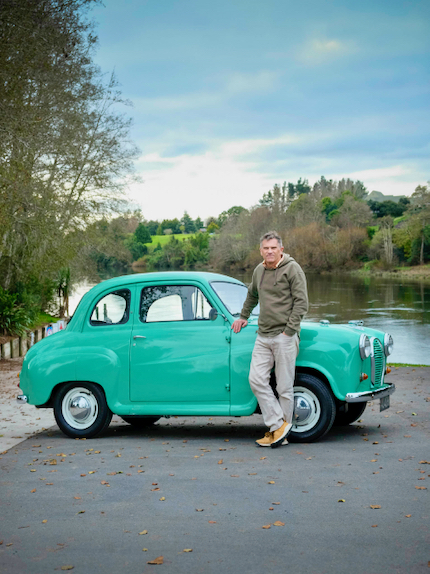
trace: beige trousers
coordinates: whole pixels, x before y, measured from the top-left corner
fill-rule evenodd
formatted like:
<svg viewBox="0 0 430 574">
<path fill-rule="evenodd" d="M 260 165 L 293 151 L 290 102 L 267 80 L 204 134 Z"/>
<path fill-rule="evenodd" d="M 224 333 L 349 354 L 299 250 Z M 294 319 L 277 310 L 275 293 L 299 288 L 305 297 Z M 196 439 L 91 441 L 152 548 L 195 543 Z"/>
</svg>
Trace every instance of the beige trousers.
<svg viewBox="0 0 430 574">
<path fill-rule="evenodd" d="M 299 339 L 297 334 L 290 336 L 282 333 L 273 338 L 266 338 L 258 335 L 254 347 L 250 369 L 249 380 L 251 388 L 259 403 L 265 424 L 272 432 L 282 426 L 284 420 L 291 424 L 294 408 L 294 398 L 293 389 L 295 374 L 295 363 L 299 348 Z M 274 364 L 279 401 L 275 396 L 269 382 L 271 370 Z"/>
</svg>

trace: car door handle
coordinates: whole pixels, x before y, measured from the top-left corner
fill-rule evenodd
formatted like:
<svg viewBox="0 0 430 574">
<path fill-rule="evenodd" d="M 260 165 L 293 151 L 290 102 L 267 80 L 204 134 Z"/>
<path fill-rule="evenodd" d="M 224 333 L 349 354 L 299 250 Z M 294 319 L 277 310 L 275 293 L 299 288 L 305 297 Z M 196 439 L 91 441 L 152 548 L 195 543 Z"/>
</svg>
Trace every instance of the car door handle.
<svg viewBox="0 0 430 574">
<path fill-rule="evenodd" d="M 146 339 L 146 337 L 144 336 L 139 335 L 135 335 L 134 337 L 133 335 L 133 339 Z"/>
</svg>

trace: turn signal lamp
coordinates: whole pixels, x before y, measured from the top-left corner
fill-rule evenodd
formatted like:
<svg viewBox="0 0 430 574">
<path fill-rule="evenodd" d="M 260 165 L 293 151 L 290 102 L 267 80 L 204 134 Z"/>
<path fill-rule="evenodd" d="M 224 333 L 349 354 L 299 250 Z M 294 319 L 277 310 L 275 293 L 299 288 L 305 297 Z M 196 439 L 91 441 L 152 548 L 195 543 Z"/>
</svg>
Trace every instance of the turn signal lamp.
<svg viewBox="0 0 430 574">
<path fill-rule="evenodd" d="M 366 380 L 368 379 L 368 375 L 366 373 L 362 373 L 360 377 L 360 381 Z"/>
</svg>

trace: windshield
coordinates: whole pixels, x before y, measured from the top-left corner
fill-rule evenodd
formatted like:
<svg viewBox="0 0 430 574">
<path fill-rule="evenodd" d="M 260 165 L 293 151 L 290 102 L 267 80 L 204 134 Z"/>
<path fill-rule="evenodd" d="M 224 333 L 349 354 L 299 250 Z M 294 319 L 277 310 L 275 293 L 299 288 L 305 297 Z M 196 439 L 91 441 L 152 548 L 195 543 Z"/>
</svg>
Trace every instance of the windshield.
<svg viewBox="0 0 430 574">
<path fill-rule="evenodd" d="M 245 285 L 227 282 L 215 281 L 210 284 L 225 306 L 232 315 L 236 317 L 239 317 L 243 304 L 246 298 L 248 289 Z M 259 316 L 259 304 L 252 311 L 253 316 Z"/>
</svg>

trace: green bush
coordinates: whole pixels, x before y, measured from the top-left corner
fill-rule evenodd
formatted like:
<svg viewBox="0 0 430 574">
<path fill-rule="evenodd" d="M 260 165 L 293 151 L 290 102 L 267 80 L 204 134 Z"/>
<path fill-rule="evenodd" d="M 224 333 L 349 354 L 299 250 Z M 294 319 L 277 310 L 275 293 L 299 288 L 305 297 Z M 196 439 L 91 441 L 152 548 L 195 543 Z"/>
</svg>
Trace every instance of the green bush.
<svg viewBox="0 0 430 574">
<path fill-rule="evenodd" d="M 29 328 L 33 321 L 34 317 L 34 311 L 33 307 L 20 302 L 18 293 L 10 293 L 2 288 L 0 286 L 0 334 L 8 336 L 20 336 Z"/>
</svg>

